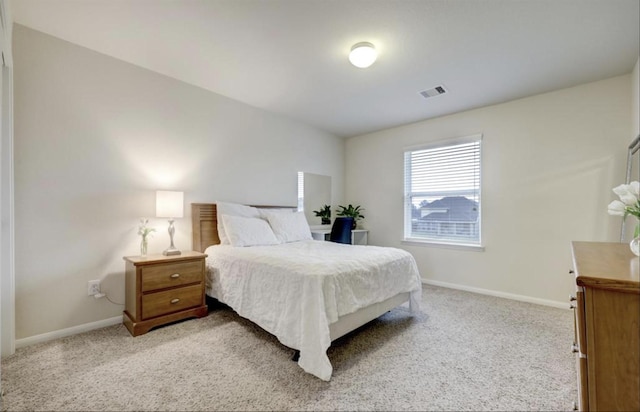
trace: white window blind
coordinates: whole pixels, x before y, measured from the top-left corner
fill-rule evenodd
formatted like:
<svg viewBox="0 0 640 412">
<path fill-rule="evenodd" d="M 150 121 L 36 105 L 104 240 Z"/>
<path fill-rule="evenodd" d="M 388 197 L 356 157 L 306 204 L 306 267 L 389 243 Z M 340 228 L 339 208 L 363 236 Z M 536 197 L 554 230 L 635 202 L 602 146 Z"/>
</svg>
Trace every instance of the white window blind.
<svg viewBox="0 0 640 412">
<path fill-rule="evenodd" d="M 298 182 L 297 189 L 298 193 L 297 200 L 297 210 L 300 211 L 304 211 L 304 172 L 298 172 Z"/>
<path fill-rule="evenodd" d="M 405 151 L 405 240 L 467 245 L 481 245 L 481 206 L 480 202 L 481 186 L 481 135 L 420 147 Z"/>
</svg>

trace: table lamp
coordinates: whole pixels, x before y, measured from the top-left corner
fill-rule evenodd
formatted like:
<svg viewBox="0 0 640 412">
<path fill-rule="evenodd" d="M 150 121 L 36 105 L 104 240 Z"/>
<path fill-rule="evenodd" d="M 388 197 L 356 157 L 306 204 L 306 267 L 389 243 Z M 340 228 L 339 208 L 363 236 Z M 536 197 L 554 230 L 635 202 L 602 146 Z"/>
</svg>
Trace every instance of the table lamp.
<svg viewBox="0 0 640 412">
<path fill-rule="evenodd" d="M 184 202 L 184 196 L 183 192 L 177 191 L 156 191 L 156 217 L 161 217 L 168 218 L 169 224 L 168 232 L 170 237 L 170 246 L 162 254 L 167 256 L 174 255 L 180 255 L 181 251 L 175 248 L 173 238 L 175 231 L 173 224 L 175 218 L 183 218 Z"/>
</svg>

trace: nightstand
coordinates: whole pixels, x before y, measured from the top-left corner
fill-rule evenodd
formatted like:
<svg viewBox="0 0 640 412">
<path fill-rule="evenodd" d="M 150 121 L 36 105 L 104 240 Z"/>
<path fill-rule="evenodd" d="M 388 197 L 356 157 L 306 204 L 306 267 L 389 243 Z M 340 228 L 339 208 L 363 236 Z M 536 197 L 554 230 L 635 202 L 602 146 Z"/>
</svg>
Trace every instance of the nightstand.
<svg viewBox="0 0 640 412">
<path fill-rule="evenodd" d="M 208 315 L 208 310 L 205 300 L 205 262 L 206 254 L 197 252 L 186 251 L 179 255 L 168 256 L 160 255 L 137 256 L 123 257 L 126 263 L 125 278 L 125 307 L 123 319 L 124 324 L 134 337 L 146 333 L 154 327 L 180 320 L 193 317 L 202 317 Z"/>
</svg>

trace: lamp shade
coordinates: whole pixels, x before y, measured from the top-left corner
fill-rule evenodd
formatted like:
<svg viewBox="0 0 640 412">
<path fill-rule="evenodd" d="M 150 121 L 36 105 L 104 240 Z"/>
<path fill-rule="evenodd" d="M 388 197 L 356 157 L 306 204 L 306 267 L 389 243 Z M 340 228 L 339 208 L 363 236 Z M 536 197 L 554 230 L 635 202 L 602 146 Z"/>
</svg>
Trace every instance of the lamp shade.
<svg viewBox="0 0 640 412">
<path fill-rule="evenodd" d="M 173 218 L 182 218 L 184 211 L 184 193 L 179 191 L 156 191 L 156 217 Z"/>
</svg>

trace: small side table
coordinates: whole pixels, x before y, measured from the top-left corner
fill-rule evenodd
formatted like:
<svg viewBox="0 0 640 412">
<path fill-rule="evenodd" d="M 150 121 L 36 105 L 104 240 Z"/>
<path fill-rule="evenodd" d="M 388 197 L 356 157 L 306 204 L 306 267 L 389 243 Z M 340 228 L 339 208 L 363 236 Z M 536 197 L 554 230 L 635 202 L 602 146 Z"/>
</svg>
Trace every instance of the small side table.
<svg viewBox="0 0 640 412">
<path fill-rule="evenodd" d="M 351 243 L 354 245 L 368 245 L 368 229 L 355 229 L 351 231 Z M 311 232 L 313 239 L 318 240 L 322 240 L 327 241 L 331 232 L 331 228 L 321 229 L 312 228 Z"/>
<path fill-rule="evenodd" d="M 202 317 L 208 315 L 208 308 L 205 299 L 205 259 L 207 255 L 203 253 L 189 251 L 185 251 L 180 255 L 167 256 L 161 255 L 135 256 L 123 257 L 126 263 L 125 276 L 125 307 L 123 319 L 124 324 L 134 337 L 146 333 L 154 327 L 180 320 L 193 317 Z"/>
</svg>

